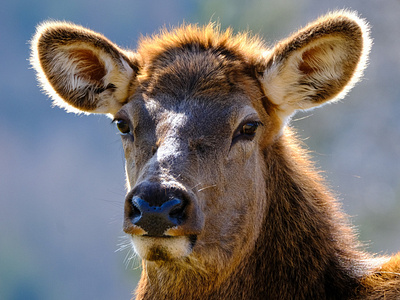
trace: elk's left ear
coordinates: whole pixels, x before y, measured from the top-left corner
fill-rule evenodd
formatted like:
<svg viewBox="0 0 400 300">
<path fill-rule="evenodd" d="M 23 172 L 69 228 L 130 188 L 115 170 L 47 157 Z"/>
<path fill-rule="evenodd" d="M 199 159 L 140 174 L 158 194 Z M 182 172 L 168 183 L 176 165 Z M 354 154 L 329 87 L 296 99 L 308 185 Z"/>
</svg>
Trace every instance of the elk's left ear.
<svg viewBox="0 0 400 300">
<path fill-rule="evenodd" d="M 312 108 L 323 104 L 329 101 L 341 99 L 359 79 L 366 64 L 371 44 L 368 25 L 353 13 L 342 11 L 325 16 L 310 24 L 293 35 L 277 44 L 273 49 L 265 54 L 261 68 L 262 75 L 261 82 L 268 99 L 276 105 L 278 114 L 283 121 L 289 118 L 294 111 Z"/>
</svg>

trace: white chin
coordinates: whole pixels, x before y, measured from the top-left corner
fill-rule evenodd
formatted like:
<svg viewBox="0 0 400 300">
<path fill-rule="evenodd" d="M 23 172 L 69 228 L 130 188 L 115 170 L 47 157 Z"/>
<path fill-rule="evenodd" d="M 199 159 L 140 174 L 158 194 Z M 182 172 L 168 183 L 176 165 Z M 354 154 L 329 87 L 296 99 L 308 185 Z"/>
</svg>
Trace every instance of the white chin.
<svg viewBox="0 0 400 300">
<path fill-rule="evenodd" d="M 192 246 L 188 237 L 184 236 L 170 237 L 150 237 L 146 236 L 132 235 L 132 244 L 135 251 L 141 258 L 146 260 L 153 261 L 169 261 L 182 258 L 188 256 L 192 250 Z"/>
</svg>

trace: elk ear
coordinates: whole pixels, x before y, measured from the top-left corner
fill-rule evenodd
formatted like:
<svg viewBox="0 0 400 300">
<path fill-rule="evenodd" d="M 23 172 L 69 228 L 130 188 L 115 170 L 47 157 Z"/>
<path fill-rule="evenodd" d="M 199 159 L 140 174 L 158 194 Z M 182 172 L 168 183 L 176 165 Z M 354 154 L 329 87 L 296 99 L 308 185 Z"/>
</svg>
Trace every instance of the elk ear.
<svg viewBox="0 0 400 300">
<path fill-rule="evenodd" d="M 73 112 L 104 113 L 115 114 L 126 101 L 131 91 L 138 68 L 138 64 L 134 54 L 124 51 L 101 35 L 85 28 L 67 22 L 48 22 L 38 26 L 37 32 L 32 41 L 32 48 L 31 63 L 37 72 L 38 78 L 45 92 L 53 98 L 55 104 Z"/>
<path fill-rule="evenodd" d="M 325 16 L 310 24 L 293 35 L 277 44 L 271 51 L 266 53 L 264 57 L 264 65 L 261 69 L 262 75 L 262 84 L 268 99 L 276 105 L 278 114 L 284 122 L 297 110 L 303 110 L 318 106 L 330 101 L 341 99 L 359 79 L 366 65 L 371 43 L 368 25 L 353 13 L 341 11 Z"/>
</svg>

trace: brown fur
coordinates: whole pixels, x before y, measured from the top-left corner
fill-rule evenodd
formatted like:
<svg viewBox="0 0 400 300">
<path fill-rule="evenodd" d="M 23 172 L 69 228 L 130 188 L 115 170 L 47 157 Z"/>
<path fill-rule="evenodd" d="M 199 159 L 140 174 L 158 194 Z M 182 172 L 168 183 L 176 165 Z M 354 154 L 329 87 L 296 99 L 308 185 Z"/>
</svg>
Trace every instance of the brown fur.
<svg viewBox="0 0 400 300">
<path fill-rule="evenodd" d="M 321 18 L 268 50 L 260 39 L 246 34 L 234 35 L 231 29 L 221 32 L 219 27 L 212 24 L 203 27 L 188 25 L 141 39 L 137 52 L 122 50 L 102 36 L 82 27 L 65 23 L 42 24 L 33 40 L 32 61 L 43 87 L 59 105 L 69 110 L 109 114 L 115 119 L 129 125 L 129 130 L 121 137 L 125 152 L 128 193 L 126 197 L 124 231 L 131 236 L 135 250 L 143 260 L 143 273 L 135 295 L 137 299 L 381 299 L 400 298 L 400 253 L 391 259 L 374 257 L 362 251 L 344 213 L 287 124 L 295 110 L 311 108 L 341 98 L 359 79 L 365 66 L 370 46 L 367 24 L 352 13 L 340 11 Z M 183 223 L 173 227 L 166 227 L 163 236 L 148 236 L 146 230 L 133 222 L 133 197 L 146 194 L 150 205 L 161 208 L 165 196 L 185 199 L 185 217 Z M 254 136 L 246 133 L 244 127 L 259 124 Z M 153 194 L 147 196 L 149 185 Z"/>
<path fill-rule="evenodd" d="M 359 289 L 359 299 L 399 299 L 400 291 L 400 253 L 391 258 L 388 262 L 384 264 L 368 276 L 364 277 L 361 281 L 361 286 Z"/>
</svg>

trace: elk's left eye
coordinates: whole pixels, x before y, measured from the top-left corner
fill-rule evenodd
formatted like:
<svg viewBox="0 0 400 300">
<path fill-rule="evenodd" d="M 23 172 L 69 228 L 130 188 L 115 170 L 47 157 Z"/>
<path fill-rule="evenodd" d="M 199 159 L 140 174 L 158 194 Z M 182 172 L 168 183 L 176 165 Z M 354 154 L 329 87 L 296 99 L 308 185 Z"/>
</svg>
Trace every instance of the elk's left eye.
<svg viewBox="0 0 400 300">
<path fill-rule="evenodd" d="M 233 142 L 235 142 L 240 139 L 251 140 L 255 137 L 256 132 L 258 128 L 262 123 L 258 121 L 254 121 L 248 122 L 249 121 L 242 123 L 235 132 L 233 136 Z"/>
<path fill-rule="evenodd" d="M 119 120 L 115 120 L 116 125 L 119 131 L 123 134 L 129 134 L 131 130 L 130 131 L 130 126 L 128 122 L 122 119 L 117 119 Z"/>
<path fill-rule="evenodd" d="M 242 128 L 241 129 L 240 133 L 247 136 L 251 137 L 255 135 L 256 131 L 260 124 L 259 122 L 250 122 L 245 124 L 244 124 Z"/>
</svg>

